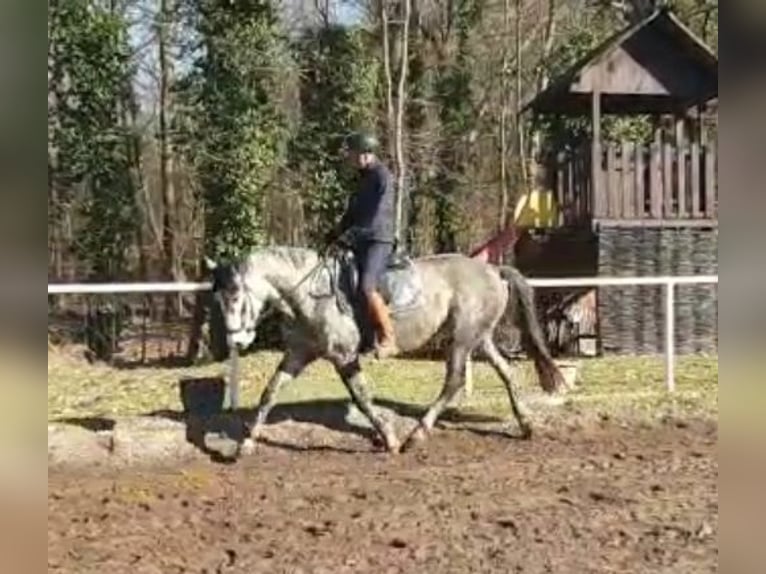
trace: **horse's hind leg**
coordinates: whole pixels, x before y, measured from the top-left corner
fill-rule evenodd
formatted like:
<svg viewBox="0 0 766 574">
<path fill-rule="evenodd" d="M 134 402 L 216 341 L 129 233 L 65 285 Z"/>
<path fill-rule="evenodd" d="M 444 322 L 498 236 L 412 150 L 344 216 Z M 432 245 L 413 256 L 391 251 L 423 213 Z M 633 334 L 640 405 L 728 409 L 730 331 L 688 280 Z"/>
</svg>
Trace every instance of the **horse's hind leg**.
<svg viewBox="0 0 766 574">
<path fill-rule="evenodd" d="M 491 364 L 502 380 L 506 388 L 511 405 L 512 410 L 521 430 L 523 438 L 531 438 L 532 432 L 531 427 L 525 416 L 520 409 L 517 398 L 518 391 L 513 376 L 511 367 L 499 351 L 492 340 L 488 337 L 482 343 L 482 348 Z"/>
<path fill-rule="evenodd" d="M 466 382 L 466 365 L 470 350 L 466 347 L 461 346 L 453 348 L 447 363 L 447 371 L 444 384 L 439 396 L 432 404 L 417 426 L 410 435 L 405 443 L 404 449 L 412 447 L 415 443 L 424 440 L 435 425 L 439 417 L 445 409 L 454 399 Z"/>
<path fill-rule="evenodd" d="M 382 437 L 389 452 L 396 453 L 400 451 L 400 444 L 392 426 L 374 407 L 368 391 L 366 382 L 357 359 L 348 364 L 335 367 L 356 405 Z"/>
</svg>

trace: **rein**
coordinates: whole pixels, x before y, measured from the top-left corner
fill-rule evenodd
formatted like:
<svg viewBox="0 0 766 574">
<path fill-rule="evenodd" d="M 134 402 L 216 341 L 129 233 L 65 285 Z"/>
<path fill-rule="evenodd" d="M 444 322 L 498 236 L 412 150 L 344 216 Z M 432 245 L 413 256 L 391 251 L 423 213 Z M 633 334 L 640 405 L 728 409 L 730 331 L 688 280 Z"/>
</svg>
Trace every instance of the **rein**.
<svg viewBox="0 0 766 574">
<path fill-rule="evenodd" d="M 341 261 L 348 262 L 347 256 L 332 256 L 320 255 L 318 263 L 307 273 L 290 289 L 291 293 L 295 293 L 305 282 L 313 278 L 319 273 L 325 269 L 328 273 L 330 285 L 330 293 L 326 294 L 318 294 L 309 289 L 309 295 L 315 298 L 334 297 L 339 310 L 343 313 L 348 313 L 352 311 L 351 306 L 343 295 L 339 288 L 339 269 Z"/>
</svg>

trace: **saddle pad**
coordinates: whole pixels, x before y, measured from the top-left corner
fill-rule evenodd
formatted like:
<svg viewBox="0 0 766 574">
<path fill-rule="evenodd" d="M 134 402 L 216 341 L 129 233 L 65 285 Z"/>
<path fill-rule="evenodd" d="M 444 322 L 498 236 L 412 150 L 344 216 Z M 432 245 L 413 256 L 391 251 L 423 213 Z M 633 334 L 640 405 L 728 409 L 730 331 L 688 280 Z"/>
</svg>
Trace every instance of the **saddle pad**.
<svg viewBox="0 0 766 574">
<path fill-rule="evenodd" d="M 381 293 L 386 301 L 392 314 L 402 314 L 417 308 L 423 303 L 423 286 L 421 277 L 411 260 L 400 256 L 390 262 L 379 283 Z"/>
</svg>

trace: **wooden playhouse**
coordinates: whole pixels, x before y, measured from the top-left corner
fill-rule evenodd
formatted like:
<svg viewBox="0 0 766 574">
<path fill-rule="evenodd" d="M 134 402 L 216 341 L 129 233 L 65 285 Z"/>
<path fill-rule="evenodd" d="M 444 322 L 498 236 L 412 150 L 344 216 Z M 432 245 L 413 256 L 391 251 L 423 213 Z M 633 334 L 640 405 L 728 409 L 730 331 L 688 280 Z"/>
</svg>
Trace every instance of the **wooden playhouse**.
<svg viewBox="0 0 766 574">
<path fill-rule="evenodd" d="M 716 55 L 670 12 L 662 10 L 606 41 L 532 99 L 525 108 L 536 114 L 589 118 L 588 138 L 555 143 L 538 162 L 544 184 L 557 205 L 555 226 L 536 232 L 532 249 L 516 246 L 517 264 L 528 276 L 637 276 L 717 274 L 718 224 L 718 179 L 717 138 L 710 135 L 717 120 L 718 64 Z M 611 353 L 646 354 L 662 352 L 663 305 L 660 287 L 607 287 L 596 290 L 541 290 L 540 298 L 552 345 L 559 352 L 588 351 Z M 676 304 L 678 352 L 717 352 L 717 286 L 678 286 Z M 608 116 L 641 117 L 653 127 L 650 141 L 614 141 L 603 136 L 603 123 Z"/>
</svg>

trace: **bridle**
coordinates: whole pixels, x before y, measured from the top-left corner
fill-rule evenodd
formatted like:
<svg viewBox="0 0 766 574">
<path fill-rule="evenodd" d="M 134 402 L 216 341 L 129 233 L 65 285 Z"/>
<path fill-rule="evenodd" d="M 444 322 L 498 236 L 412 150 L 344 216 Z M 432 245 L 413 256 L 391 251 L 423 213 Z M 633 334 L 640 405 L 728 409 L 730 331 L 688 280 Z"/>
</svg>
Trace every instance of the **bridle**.
<svg viewBox="0 0 766 574">
<path fill-rule="evenodd" d="M 243 306 L 244 308 L 240 318 L 241 327 L 238 329 L 230 329 L 227 324 L 226 329 L 226 333 L 228 337 L 232 336 L 245 331 L 255 330 L 257 322 L 254 311 L 256 298 L 254 293 L 246 283 L 242 282 L 243 297 L 245 301 Z"/>
</svg>

